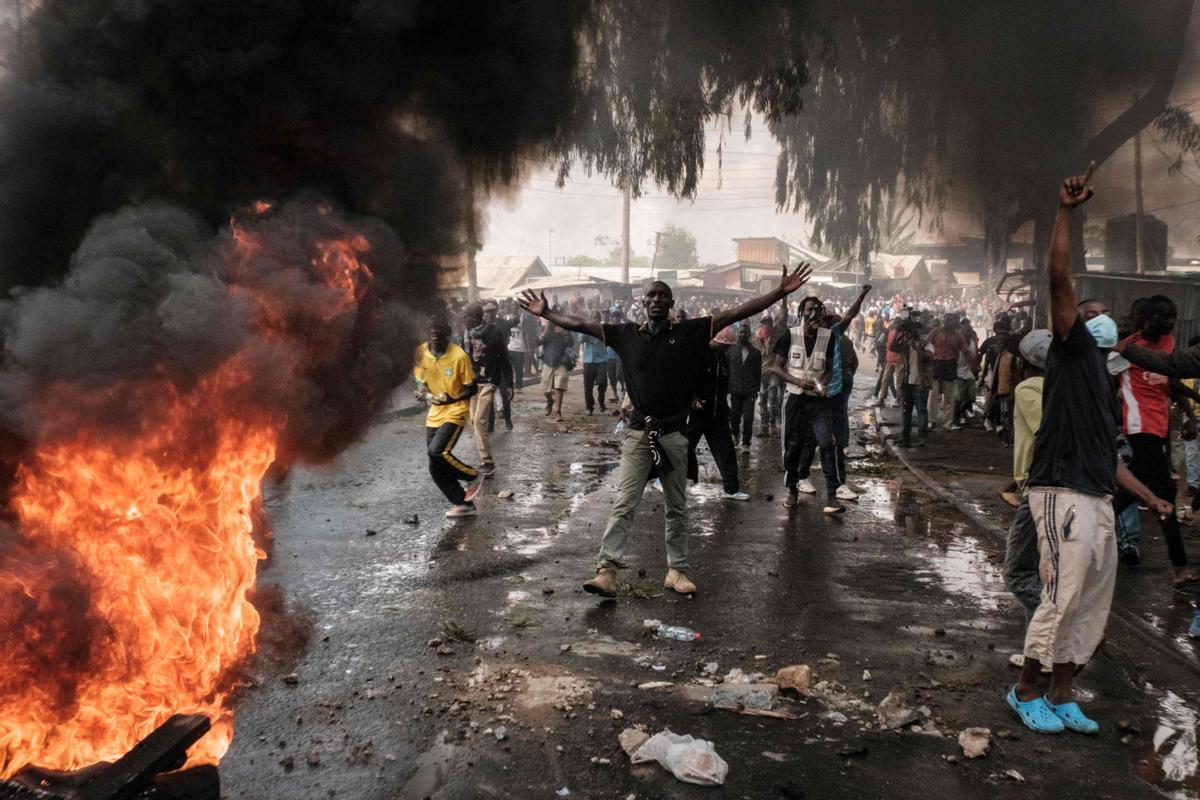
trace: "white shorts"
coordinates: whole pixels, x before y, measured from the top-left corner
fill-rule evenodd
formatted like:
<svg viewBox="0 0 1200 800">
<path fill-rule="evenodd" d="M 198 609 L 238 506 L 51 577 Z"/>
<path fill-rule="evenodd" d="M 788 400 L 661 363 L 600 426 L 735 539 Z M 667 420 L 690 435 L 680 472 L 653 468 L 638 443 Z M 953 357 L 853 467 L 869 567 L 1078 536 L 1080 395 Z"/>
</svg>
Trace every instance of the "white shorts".
<svg viewBox="0 0 1200 800">
<path fill-rule="evenodd" d="M 1039 605 L 1029 624 L 1025 638 L 1024 655 L 1046 665 L 1061 663 L 1084 664 L 1090 659 L 1103 637 L 1111 605 L 1117 570 L 1117 549 L 1111 497 L 1085 494 L 1068 489 L 1049 487 L 1030 487 L 1028 501 L 1037 532 L 1040 561 L 1039 572 L 1043 586 Z"/>
</svg>

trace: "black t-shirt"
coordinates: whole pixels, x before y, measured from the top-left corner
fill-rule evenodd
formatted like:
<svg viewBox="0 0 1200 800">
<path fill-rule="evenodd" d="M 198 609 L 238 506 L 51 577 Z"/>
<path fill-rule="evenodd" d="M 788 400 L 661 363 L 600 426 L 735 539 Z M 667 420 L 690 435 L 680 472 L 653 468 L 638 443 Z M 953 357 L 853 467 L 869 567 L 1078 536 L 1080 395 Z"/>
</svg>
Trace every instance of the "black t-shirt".
<svg viewBox="0 0 1200 800">
<path fill-rule="evenodd" d="M 784 359 L 784 367 L 786 367 L 791 345 L 791 329 L 789 328 L 783 334 L 775 346 L 773 352 Z M 831 335 L 827 349 L 826 358 L 827 369 L 832 370 L 834 358 L 834 347 L 837 346 L 838 337 Z M 810 335 L 806 333 L 804 337 L 805 350 L 807 354 L 811 355 L 816 342 L 816 332 Z"/>
<path fill-rule="evenodd" d="M 1110 495 L 1116 493 L 1117 427 L 1120 416 L 1106 367 L 1106 360 L 1081 318 L 1077 317 L 1065 341 L 1054 335 L 1048 354 L 1043 392 L 1042 423 L 1036 436 L 1028 486 L 1066 487 L 1090 495 Z"/>
<path fill-rule="evenodd" d="M 574 337 L 569 333 L 560 333 L 554 330 L 547 330 L 542 339 L 542 357 L 543 363 L 553 368 L 565 365 L 568 353 L 572 350 L 575 344 Z"/>
<path fill-rule="evenodd" d="M 649 326 L 639 326 L 633 323 L 617 325 L 606 324 L 602 326 L 605 343 L 617 353 L 621 360 L 626 387 L 635 408 L 641 413 L 660 419 L 667 419 L 687 413 L 697 387 L 697 379 L 713 334 L 711 316 L 687 320 L 667 326 L 657 334 L 651 333 Z"/>
</svg>

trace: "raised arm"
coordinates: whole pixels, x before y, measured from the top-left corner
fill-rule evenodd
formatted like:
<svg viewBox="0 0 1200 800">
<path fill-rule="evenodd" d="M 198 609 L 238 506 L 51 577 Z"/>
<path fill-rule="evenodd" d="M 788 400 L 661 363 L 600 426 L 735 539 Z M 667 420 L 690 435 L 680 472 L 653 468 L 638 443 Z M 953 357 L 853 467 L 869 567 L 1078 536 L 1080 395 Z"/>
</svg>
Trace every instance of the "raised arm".
<svg viewBox="0 0 1200 800">
<path fill-rule="evenodd" d="M 543 293 L 538 294 L 526 288 L 517 299 L 519 303 L 525 310 L 534 315 L 545 319 L 567 330 L 582 333 L 603 340 L 602 324 L 552 310 Z"/>
<path fill-rule="evenodd" d="M 869 285 L 864 285 L 859 295 L 843 316 L 839 324 L 845 331 L 852 321 L 860 312 L 862 303 L 872 287 Z"/>
<path fill-rule="evenodd" d="M 1091 162 L 1085 174 L 1066 179 L 1060 188 L 1058 210 L 1051 238 L 1048 263 L 1052 326 L 1054 333 L 1061 341 L 1066 339 L 1078 315 L 1076 298 L 1070 274 L 1071 246 L 1071 226 L 1074 209 L 1092 197 L 1094 191 L 1087 185 L 1095 171 L 1095 162 Z"/>
<path fill-rule="evenodd" d="M 807 283 L 812 272 L 811 266 L 806 262 L 800 262 L 791 273 L 785 263 L 782 267 L 782 275 L 779 288 L 773 291 L 750 300 L 734 308 L 714 314 L 712 320 L 712 335 L 734 323 L 760 313 L 780 301 Z"/>
</svg>

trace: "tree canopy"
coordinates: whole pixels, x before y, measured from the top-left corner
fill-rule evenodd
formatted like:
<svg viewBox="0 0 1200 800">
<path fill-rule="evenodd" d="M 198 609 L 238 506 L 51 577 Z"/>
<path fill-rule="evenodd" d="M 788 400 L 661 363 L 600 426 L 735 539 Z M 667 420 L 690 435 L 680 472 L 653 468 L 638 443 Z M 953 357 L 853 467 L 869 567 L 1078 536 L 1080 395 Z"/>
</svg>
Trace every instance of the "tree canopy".
<svg viewBox="0 0 1200 800">
<path fill-rule="evenodd" d="M 655 265 L 657 269 L 673 270 L 685 270 L 695 268 L 699 263 L 696 238 L 688 229 L 670 224 L 660 233 L 655 258 Z"/>
</svg>

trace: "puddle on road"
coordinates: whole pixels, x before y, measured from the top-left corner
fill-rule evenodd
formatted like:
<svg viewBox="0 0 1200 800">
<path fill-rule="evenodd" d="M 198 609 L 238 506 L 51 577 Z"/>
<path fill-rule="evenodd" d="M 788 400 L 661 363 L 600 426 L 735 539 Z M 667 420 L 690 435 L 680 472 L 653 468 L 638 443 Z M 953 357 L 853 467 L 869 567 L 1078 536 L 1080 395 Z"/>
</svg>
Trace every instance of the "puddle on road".
<svg viewBox="0 0 1200 800">
<path fill-rule="evenodd" d="M 499 551 L 509 551 L 528 556 L 533 556 L 551 546 L 557 534 L 557 528 L 543 527 L 511 529 L 503 533 L 503 540 L 492 543 L 492 549 Z"/>
<path fill-rule="evenodd" d="M 1162 790 L 1170 797 L 1180 800 L 1200 800 L 1200 755 L 1197 744 L 1197 732 L 1200 725 L 1200 716 L 1195 707 L 1174 692 L 1157 690 L 1148 684 L 1145 691 L 1156 698 L 1156 717 L 1153 721 L 1154 728 L 1150 746 L 1136 749 L 1133 755 L 1134 772 L 1143 780 Z"/>
<path fill-rule="evenodd" d="M 932 553 L 928 554 L 929 573 L 915 578 L 918 582 L 929 583 L 936 581 L 949 592 L 973 598 L 983 610 L 995 610 L 1001 608 L 1003 583 L 999 572 L 988 560 L 987 553 L 969 532 L 968 524 L 931 513 L 936 507 L 921 494 L 910 489 L 899 488 L 894 501 L 892 519 L 899 533 L 924 539 Z"/>
</svg>

